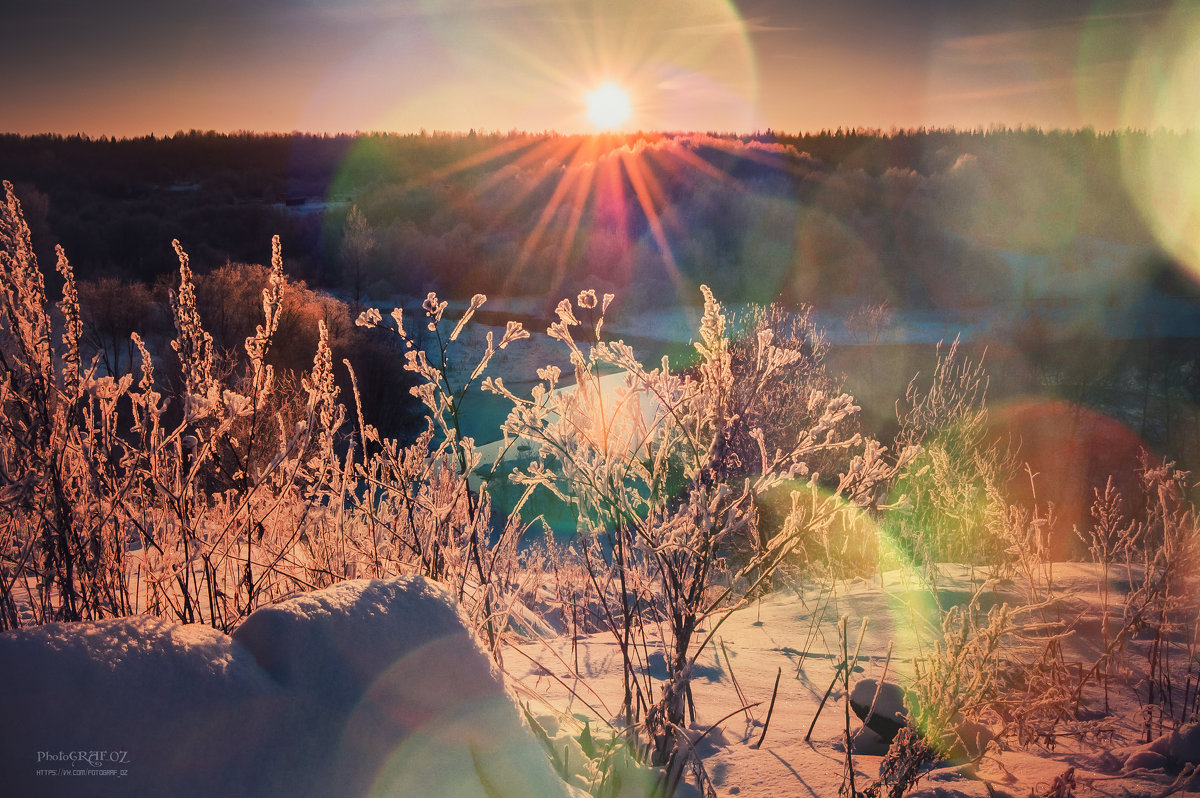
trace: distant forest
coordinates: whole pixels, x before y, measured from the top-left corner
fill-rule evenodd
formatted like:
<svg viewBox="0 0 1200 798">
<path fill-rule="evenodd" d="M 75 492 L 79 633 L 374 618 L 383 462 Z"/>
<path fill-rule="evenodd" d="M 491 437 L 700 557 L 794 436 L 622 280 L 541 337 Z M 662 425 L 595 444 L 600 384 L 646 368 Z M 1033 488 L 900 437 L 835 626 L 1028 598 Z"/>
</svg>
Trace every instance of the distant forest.
<svg viewBox="0 0 1200 798">
<path fill-rule="evenodd" d="M 1184 410 L 1200 404 L 1200 370 L 1196 347 L 1200 292 L 1161 248 L 1126 185 L 1129 163 L 1148 149 L 1178 153 L 1197 143 L 1185 134 L 997 131 L 836 132 L 800 135 L 643 134 L 595 137 L 524 133 L 336 136 L 191 133 L 126 140 L 0 135 L 0 178 L 14 183 L 51 296 L 59 296 L 54 247 L 61 243 L 77 275 L 86 357 L 97 356 L 100 374 L 123 375 L 139 361 L 130 333 L 137 331 L 176 382 L 168 291 L 179 284 L 179 262 L 170 241 L 179 239 L 196 273 L 196 304 L 226 374 L 241 368 L 245 341 L 260 323 L 273 235 L 280 235 L 288 283 L 277 341 L 268 358 L 294 389 L 313 364 L 318 319 L 326 324 L 343 397 L 354 395 L 342 358 L 353 364 L 364 415 L 389 435 L 410 436 L 424 424 L 396 336 L 353 324 L 364 303 L 412 305 L 431 290 L 446 298 L 528 296 L 541 301 L 520 304 L 527 328 L 543 330 L 558 300 L 586 288 L 615 293 L 624 318 L 699 301 L 702 282 L 724 303 L 811 305 L 846 320 L 898 317 L 898 328 L 927 314 L 969 325 L 986 317 L 997 346 L 988 354 L 999 394 L 1046 389 L 1126 418 L 1149 441 L 1195 463 L 1200 439 L 1182 440 Z M 846 352 L 836 367 L 858 380 L 857 397 L 880 376 Z M 872 418 L 891 418 L 893 394 L 888 396 Z M 479 319 L 497 325 L 509 316 L 489 310 Z M 898 348 L 883 359 L 907 356 Z"/>
<path fill-rule="evenodd" d="M 1016 298 L 1031 290 L 1028 275 L 1015 277 L 1009 263 L 1014 256 L 1035 256 L 1068 273 L 1090 269 L 1089 242 L 1133 248 L 1152 282 L 1175 280 L 1122 183 L 1121 151 L 1148 145 L 1143 133 L 1050 132 L 1002 129 L 984 132 L 925 131 L 835 131 L 798 135 L 641 134 L 598 138 L 546 134 L 304 135 L 190 133 L 125 140 L 48 135 L 0 135 L 0 176 L 15 183 L 43 263 L 52 264 L 54 244 L 64 246 L 81 280 L 109 277 L 150 284 L 178 268 L 169 241 L 178 237 L 201 274 L 232 263 L 265 263 L 272 234 L 281 235 L 288 275 L 354 300 L 437 291 L 444 296 L 561 294 L 589 285 L 647 302 L 665 288 L 709 283 L 722 300 L 827 304 L 848 298 L 889 302 L 893 307 L 969 306 Z"/>
</svg>

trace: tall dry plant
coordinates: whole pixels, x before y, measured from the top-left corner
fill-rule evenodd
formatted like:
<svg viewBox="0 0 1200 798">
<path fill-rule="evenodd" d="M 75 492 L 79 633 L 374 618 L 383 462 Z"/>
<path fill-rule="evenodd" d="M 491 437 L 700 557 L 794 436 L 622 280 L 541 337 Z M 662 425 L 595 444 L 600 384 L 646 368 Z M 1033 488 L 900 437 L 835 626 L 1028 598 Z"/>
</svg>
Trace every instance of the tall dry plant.
<svg viewBox="0 0 1200 798">
<path fill-rule="evenodd" d="M 197 311 L 190 263 L 177 242 L 180 282 L 171 297 L 181 378 L 176 388 L 164 388 L 145 343 L 135 335 L 140 371 L 102 377 L 78 355 L 82 326 L 73 272 L 60 248 L 57 262 L 64 284 L 58 345 L 54 341 L 52 316 L 17 198 L 5 183 L 6 199 L 0 224 L 0 270 L 4 271 L 0 313 L 0 405 L 4 407 L 0 444 L 3 563 L 0 572 L 4 626 L 110 617 L 145 611 L 229 630 L 263 601 L 313 586 L 306 576 L 313 563 L 299 556 L 297 544 L 318 511 L 317 497 L 341 472 L 332 444 L 343 415 L 333 382 L 327 341 L 322 333 L 310 380 L 285 396 L 265 358 L 276 331 L 284 280 L 278 238 L 273 243 L 271 280 L 263 295 L 264 323 L 246 340 L 243 370 L 225 378 L 214 370 L 212 344 Z"/>
<path fill-rule="evenodd" d="M 665 358 L 658 368 L 645 368 L 627 344 L 602 338 L 605 315 L 613 296 L 586 291 L 559 304 L 547 334 L 565 346 L 575 379 L 569 385 L 556 365 L 538 370 L 540 381 L 527 396 L 518 396 L 496 378 L 484 380 L 483 387 L 510 400 L 514 406 L 502 428 L 508 445 L 524 439 L 538 451 L 533 464 L 513 471 L 510 479 L 530 487 L 542 487 L 572 507 L 577 517 L 587 578 L 602 608 L 603 624 L 615 640 L 623 660 L 622 714 L 629 735 L 637 737 L 653 762 L 667 766 L 669 789 L 682 776 L 690 754 L 684 727 L 691 705 L 691 670 L 726 616 L 762 583 L 815 531 L 870 502 L 877 488 L 913 457 L 912 449 L 888 459 L 883 448 L 855 434 L 837 434 L 858 410 L 850 396 L 813 389 L 803 398 L 814 419 L 784 444 L 768 448 L 761 428 L 741 426 L 770 412 L 761 405 L 769 382 L 804 357 L 802 349 L 777 345 L 771 329 L 758 330 L 750 371 L 735 380 L 725 314 L 707 287 L 703 287 L 705 306 L 695 347 L 700 362 L 687 372 L 673 372 Z M 764 540 L 757 538 L 757 501 L 765 492 L 791 481 L 794 486 L 787 523 Z M 852 452 L 845 470 L 828 489 L 808 464 L 831 451 Z M 756 466 L 746 470 L 730 445 L 741 434 L 756 442 Z M 729 552 L 749 539 L 757 549 L 736 568 L 729 568 Z M 665 675 L 657 676 L 654 662 L 665 664 Z"/>
<path fill-rule="evenodd" d="M 1144 657 L 1142 666 L 1133 672 L 1143 675 L 1136 687 L 1143 696 L 1145 709 L 1144 738 L 1147 742 L 1181 724 L 1196 719 L 1196 685 L 1200 664 L 1197 658 L 1197 615 L 1200 605 L 1196 598 L 1196 574 L 1200 572 L 1200 521 L 1193 507 L 1181 500 L 1187 485 L 1188 473 L 1176 469 L 1173 463 L 1165 462 L 1158 467 L 1146 469 L 1141 478 L 1147 506 L 1137 554 L 1131 573 L 1138 574 L 1125 601 L 1124 627 L 1130 635 L 1138 633 L 1149 642 L 1142 651 L 1132 655 Z M 1183 684 L 1179 683 L 1180 665 L 1184 665 Z"/>
<path fill-rule="evenodd" d="M 987 398 L 988 376 L 982 364 L 962 355 L 957 338 L 946 350 L 939 343 L 935 366 L 926 384 L 914 376 L 897 408 L 899 427 L 897 446 L 921 446 L 921 452 L 896 480 L 896 490 L 905 497 L 906 509 L 886 515 L 883 526 L 894 554 L 909 563 L 928 568 L 939 562 L 998 563 L 1006 559 L 1007 542 L 1001 534 L 1007 505 L 1001 491 L 1013 474 L 1012 456 L 987 435 Z"/>
<path fill-rule="evenodd" d="M 11 184 L 4 182 L 5 202 L 0 214 L 0 448 L 0 498 L 3 502 L 4 565 L 0 579 L 4 608 L 0 620 L 7 629 L 21 624 L 15 595 L 21 589 L 30 597 L 35 621 L 78 620 L 124 614 L 130 610 L 123 530 L 104 487 L 128 488 L 128 480 L 116 477 L 121 450 L 112 419 L 117 399 L 128 389 L 130 380 L 97 379 L 94 366 L 84 370 L 79 358 L 80 318 L 74 276 L 60 247 L 57 266 L 64 279 L 61 337 L 56 347 L 44 281 L 31 245 L 29 230 Z"/>
<path fill-rule="evenodd" d="M 181 417 L 173 415 L 153 388 L 153 375 L 144 370 L 142 394 L 131 396 L 137 445 L 129 446 L 129 460 L 141 488 L 130 503 L 132 526 L 139 535 L 148 591 L 146 608 L 190 622 L 203 622 L 230 629 L 262 602 L 313 586 L 307 575 L 313 564 L 298 556 L 317 503 L 313 499 L 342 473 L 333 442 L 344 416 L 333 380 L 331 355 L 322 325 L 310 375 L 298 390 L 284 395 L 266 356 L 277 330 L 285 283 L 279 240 L 272 240 L 272 275 L 262 295 L 263 322 L 245 342 L 243 372 L 225 382 L 214 374 L 212 342 L 195 307 L 195 288 L 186 252 L 175 242 L 180 262 L 180 283 L 170 298 L 177 334 L 170 344 L 179 357 L 182 377 Z M 143 354 L 144 369 L 149 367 L 148 353 Z"/>
<path fill-rule="evenodd" d="M 1102 490 L 1097 487 L 1091 510 L 1092 522 L 1084 539 L 1097 569 L 1099 618 L 1094 620 L 1072 607 L 1072 597 L 1056 588 L 1054 566 L 1046 557 L 1045 531 L 1053 520 L 1035 508 L 1010 508 L 1010 536 L 1029 604 L 1022 610 L 1035 617 L 1020 636 L 1026 654 L 1006 663 L 1003 694 L 997 705 L 1019 745 L 1036 741 L 1052 746 L 1057 737 L 1096 734 L 1096 725 L 1079 723 L 1088 706 L 1085 691 L 1096 689 L 1107 713 L 1111 691 L 1117 689 L 1138 695 L 1143 711 L 1143 738 L 1145 742 L 1198 717 L 1197 685 L 1200 681 L 1200 604 L 1196 602 L 1195 575 L 1200 564 L 1200 528 L 1193 508 L 1181 499 L 1188 475 L 1165 463 L 1142 473 L 1145 512 L 1137 517 L 1126 516 L 1125 504 L 1110 479 Z M 1086 623 L 1098 624 L 1100 649 L 1092 660 L 1081 662 L 1064 654 L 1063 642 L 1072 635 L 1080 634 Z"/>
<path fill-rule="evenodd" d="M 402 310 L 395 309 L 387 326 L 377 308 L 361 312 L 356 324 L 370 328 L 386 327 L 401 339 L 405 347 L 405 368 L 420 380 L 411 391 L 426 407 L 427 429 L 408 447 L 383 436 L 364 418 L 358 401 L 358 422 L 362 453 L 353 470 L 361 489 L 348 496 L 359 530 L 356 544 L 373 574 L 390 570 L 420 573 L 450 586 L 497 658 L 500 654 L 500 644 L 521 583 L 517 546 L 524 529 L 515 515 L 493 536 L 492 510 L 486 482 L 472 487 L 471 476 L 482 460 L 473 439 L 462 434 L 462 405 L 470 390 L 476 389 L 493 357 L 514 342 L 529 336 L 519 322 L 509 322 L 499 341 L 488 330 L 485 349 L 466 373 L 457 370 L 451 350 L 475 312 L 486 302 L 486 296 L 477 293 L 452 328 L 444 316 L 448 304 L 430 292 L 423 304 L 428 353 L 405 328 Z"/>
<path fill-rule="evenodd" d="M 985 614 L 980 608 L 985 585 L 979 588 L 964 605 L 945 608 L 941 612 L 939 633 L 926 654 L 913 660 L 914 673 L 911 684 L 913 703 L 911 719 L 926 743 L 941 756 L 971 754 L 985 742 L 971 736 L 972 726 L 964 722 L 984 716 L 1000 699 L 999 673 L 1003 665 L 1002 654 L 1011 636 L 1023 633 L 1016 620 L 1025 608 L 1012 609 L 1006 604 L 993 606 Z"/>
</svg>

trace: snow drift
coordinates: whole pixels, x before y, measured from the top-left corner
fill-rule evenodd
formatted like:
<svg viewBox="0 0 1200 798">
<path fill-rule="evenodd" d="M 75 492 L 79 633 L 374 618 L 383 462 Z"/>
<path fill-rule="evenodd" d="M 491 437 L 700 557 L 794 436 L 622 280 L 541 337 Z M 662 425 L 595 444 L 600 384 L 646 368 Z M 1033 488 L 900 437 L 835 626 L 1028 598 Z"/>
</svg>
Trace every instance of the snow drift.
<svg viewBox="0 0 1200 798">
<path fill-rule="evenodd" d="M 0 697 L 0 772 L 12 795 L 333 796 L 551 796 L 568 794 L 482 651 L 469 635 L 448 595 L 431 583 L 418 577 L 383 581 L 351 581 L 258 610 L 230 637 L 205 626 L 184 626 L 149 617 L 47 626 L 0 635 L 0 673 L 5 674 L 6 690 Z"/>
</svg>

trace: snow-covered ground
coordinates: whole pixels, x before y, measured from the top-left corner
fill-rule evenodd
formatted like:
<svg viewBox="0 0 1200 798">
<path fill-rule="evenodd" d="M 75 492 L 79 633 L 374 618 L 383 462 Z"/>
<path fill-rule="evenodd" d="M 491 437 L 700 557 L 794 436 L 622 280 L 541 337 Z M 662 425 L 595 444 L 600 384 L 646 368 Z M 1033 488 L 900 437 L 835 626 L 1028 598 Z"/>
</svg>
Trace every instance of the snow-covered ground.
<svg viewBox="0 0 1200 798">
<path fill-rule="evenodd" d="M 596 776 L 581 755 L 579 718 L 588 718 L 594 740 L 612 738 L 607 723 L 619 715 L 622 659 L 607 634 L 550 637 L 505 651 L 507 690 L 442 590 L 419 578 L 349 582 L 260 609 L 229 637 L 204 626 L 183 626 L 147 617 L 71 625 L 55 624 L 1 635 L 0 766 L 4 795 L 95 796 L 546 796 L 574 794 Z M 900 720 L 901 685 L 908 686 L 918 658 L 930 656 L 941 607 L 965 606 L 987 576 L 979 570 L 947 565 L 931 581 L 923 570 L 892 571 L 867 579 L 795 585 L 730 614 L 693 667 L 696 747 L 718 796 L 837 796 L 844 778 L 846 709 L 839 681 L 828 694 L 842 652 L 837 623 L 844 617 L 852 645 L 865 625 L 850 696 L 859 704 L 884 681 L 875 716 Z M 1095 682 L 1084 692 L 1080 722 L 1060 724 L 1061 737 L 1018 745 L 1002 724 L 963 728 L 982 750 L 928 769 L 910 796 L 1041 796 L 1072 767 L 1076 796 L 1157 796 L 1199 790 L 1200 726 L 1169 729 L 1143 745 L 1143 673 L 1124 667 L 1110 680 L 1107 699 Z M 1100 570 L 1092 564 L 1060 563 L 1040 571 L 1053 579 L 1045 610 L 1067 631 L 1061 642 L 1066 663 L 1094 663 L 1099 652 Z M 987 581 L 977 606 L 1027 606 L 1030 589 L 1020 577 Z M 854 763 L 859 790 L 877 776 L 884 746 L 864 732 L 855 739 Z M 546 749 L 522 720 L 515 696 L 564 755 L 557 765 L 575 784 L 568 787 L 554 774 Z M 1152 641 L 1135 637 L 1128 642 L 1127 661 L 1143 659 Z M 1015 661 L 1037 649 L 1037 643 L 1012 641 L 1004 656 Z M 1111 582 L 1115 604 L 1131 575 L 1118 568 Z M 627 776 L 625 796 L 645 787 Z"/>
<path fill-rule="evenodd" d="M 889 572 L 876 578 L 776 593 L 732 614 L 718 629 L 714 644 L 698 658 L 692 681 L 698 717 L 691 727 L 695 736 L 705 735 L 698 747 L 718 795 L 757 798 L 780 796 L 837 796 L 843 781 L 845 710 L 838 685 L 817 714 L 841 656 L 837 619 L 847 618 L 852 653 L 863 620 L 866 630 L 851 687 L 872 679 L 908 685 L 916 658 L 930 655 L 934 638 L 935 596 L 946 606 L 966 603 L 984 576 L 965 567 L 943 566 L 935 588 L 914 572 Z M 1077 731 L 1089 734 L 1019 747 L 998 723 L 984 734 L 999 736 L 978 760 L 938 764 L 922 778 L 910 796 L 1040 796 L 1070 768 L 1074 768 L 1076 795 L 1159 796 L 1173 786 L 1200 791 L 1200 778 L 1190 779 L 1188 768 L 1200 761 L 1200 727 L 1188 727 L 1186 735 L 1165 735 L 1150 746 L 1141 745 L 1144 693 L 1136 668 L 1109 683 L 1109 713 L 1104 713 L 1104 697 L 1098 688 L 1087 690 Z M 621 657 L 611 636 L 597 633 L 573 645 L 567 637 L 523 646 L 528 658 L 507 657 L 512 677 L 526 696 L 542 696 L 541 712 L 552 717 L 563 711 L 608 719 L 618 714 L 621 692 Z M 1066 563 L 1053 565 L 1056 609 L 1067 620 L 1080 620 L 1063 641 L 1066 662 L 1094 663 L 1100 647 L 1098 567 L 1090 564 Z M 855 765 L 859 790 L 878 776 L 883 746 L 856 743 Z M 1002 581 L 985 588 L 984 604 L 1025 605 L 1029 596 L 1017 581 Z M 781 679 L 764 741 L 759 745 L 777 674 Z M 1145 652 L 1148 640 L 1131 642 L 1134 659 Z M 754 708 L 741 713 L 737 686 Z M 863 725 L 852 714 L 851 726 L 856 732 Z"/>
<path fill-rule="evenodd" d="M 568 796 L 568 790 L 554 774 L 542 746 L 523 725 L 518 710 L 444 591 L 421 578 L 347 582 L 257 610 L 230 637 L 201 624 L 184 626 L 145 616 L 93 623 L 55 624 L 0 635 L 0 795 L 15 796 L 328 797 L 371 796 Z"/>
</svg>

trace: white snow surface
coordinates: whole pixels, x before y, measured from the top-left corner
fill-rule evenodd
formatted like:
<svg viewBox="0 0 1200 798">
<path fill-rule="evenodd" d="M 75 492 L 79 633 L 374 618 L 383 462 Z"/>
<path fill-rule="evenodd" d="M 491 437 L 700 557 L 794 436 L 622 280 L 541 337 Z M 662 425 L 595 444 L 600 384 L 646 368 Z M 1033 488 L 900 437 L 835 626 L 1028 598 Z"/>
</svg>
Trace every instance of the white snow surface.
<svg viewBox="0 0 1200 798">
<path fill-rule="evenodd" d="M 536 796 L 579 795 L 555 775 L 544 748 L 522 722 L 517 708 L 443 590 L 419 578 L 349 582 L 258 610 L 232 635 L 145 617 L 81 624 L 58 624 L 0 635 L 0 671 L 6 678 L 0 701 L 0 794 L 19 796 Z M 854 646 L 862 619 L 868 620 L 851 686 L 861 699 L 880 682 L 905 684 L 928 636 L 936 605 L 963 604 L 985 577 L 965 567 L 943 566 L 935 588 L 914 573 L 895 572 L 824 586 L 798 585 L 733 613 L 718 629 L 691 673 L 698 716 L 689 728 L 718 797 L 837 796 L 842 785 L 846 710 L 839 683 L 817 715 L 841 652 L 836 620 L 846 617 Z M 1102 738 L 1017 747 L 990 736 L 1003 730 L 979 728 L 987 749 L 975 762 L 944 763 L 924 776 L 911 796 L 1042 796 L 1071 767 L 1078 796 L 1196 795 L 1200 726 L 1188 725 L 1142 744 L 1141 675 L 1129 671 L 1111 685 L 1111 713 L 1088 712 L 1077 727 L 1104 727 Z M 600 633 L 574 641 L 543 628 L 544 639 L 505 653 L 509 689 L 516 690 L 569 761 L 575 788 L 593 781 L 581 760 L 571 716 L 587 716 L 602 739 L 620 709 L 620 656 L 612 639 Z M 1093 662 L 1100 647 L 1097 566 L 1053 564 L 1054 605 L 1078 620 L 1062 643 L 1069 662 Z M 861 734 L 853 745 L 859 790 L 877 775 L 883 747 L 872 750 Z M 985 603 L 1024 604 L 1028 596 L 1019 579 L 991 582 Z M 902 711 L 898 695 L 883 690 L 875 711 L 894 718 Z M 760 743 L 777 673 L 780 684 L 765 738 Z M 1105 698 L 1091 688 L 1084 704 L 1098 711 Z M 1131 640 L 1135 661 L 1151 641 Z M 738 686 L 754 707 L 739 712 Z M 681 798 L 699 794 L 688 784 Z"/>
<path fill-rule="evenodd" d="M 467 632 L 452 601 L 442 589 L 418 577 L 384 581 L 352 581 L 257 610 L 230 636 L 201 625 L 186 626 L 148 617 L 46 626 L 0 635 L 0 668 L 6 688 L 0 696 L 0 793 L 15 796 L 285 796 L 289 798 L 328 796 L 567 796 L 569 788 L 554 774 L 543 747 L 527 728 L 486 655 Z"/>
<path fill-rule="evenodd" d="M 986 576 L 964 566 L 942 565 L 935 588 L 916 573 L 897 572 L 775 593 L 735 612 L 717 629 L 712 645 L 698 657 L 691 676 L 698 717 L 690 726 L 695 738 L 707 732 L 699 749 L 717 796 L 834 798 L 842 788 L 846 710 L 839 678 L 822 709 L 820 705 L 841 655 L 837 619 L 847 618 L 853 653 L 863 618 L 868 621 L 850 690 L 873 695 L 879 680 L 910 684 L 914 658 L 927 653 L 937 606 L 964 605 Z M 1103 742 L 1062 737 L 1055 745 L 1016 746 L 992 738 L 1002 730 L 964 721 L 958 730 L 980 757 L 959 756 L 927 772 L 909 796 L 1007 796 L 1014 798 L 1045 794 L 1056 778 L 1074 768 L 1077 796 L 1127 796 L 1200 795 L 1200 775 L 1187 769 L 1200 759 L 1200 728 L 1188 725 L 1145 746 L 1137 743 L 1142 730 L 1141 675 L 1131 671 L 1110 692 L 1111 715 L 1103 716 L 1104 697 L 1093 686 L 1084 698 L 1090 714 L 1076 723 L 1081 730 L 1104 728 Z M 526 658 L 506 657 L 511 677 L 545 702 L 537 713 L 578 713 L 591 718 L 595 729 L 618 714 L 622 691 L 619 650 L 610 635 L 594 634 L 572 644 L 567 636 L 525 645 Z M 1093 662 L 1102 647 L 1099 631 L 1098 566 L 1082 563 L 1053 563 L 1054 603 L 1067 616 L 1081 618 L 1061 642 L 1068 662 Z M 885 745 L 870 745 L 856 716 L 850 712 L 857 786 L 860 790 L 878 776 Z M 990 581 L 982 606 L 1027 604 L 1026 588 L 1017 580 Z M 894 717 L 903 713 L 901 697 L 885 690 L 875 711 Z M 759 746 L 777 674 L 781 677 L 765 738 Z M 734 680 L 754 707 L 743 713 Z M 1114 596 L 1121 590 L 1123 573 L 1112 578 Z M 1136 661 L 1150 641 L 1135 640 Z M 697 796 L 690 785 L 681 796 Z"/>
</svg>

